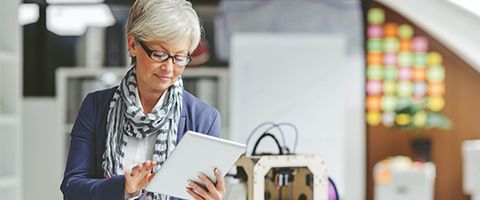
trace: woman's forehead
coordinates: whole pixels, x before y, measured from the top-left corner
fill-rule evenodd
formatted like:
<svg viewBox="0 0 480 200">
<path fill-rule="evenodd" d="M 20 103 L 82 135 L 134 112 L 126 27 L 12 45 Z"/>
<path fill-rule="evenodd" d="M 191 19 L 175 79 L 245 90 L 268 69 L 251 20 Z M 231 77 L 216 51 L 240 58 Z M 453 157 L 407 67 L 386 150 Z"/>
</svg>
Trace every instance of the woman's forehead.
<svg viewBox="0 0 480 200">
<path fill-rule="evenodd" d="M 190 46 L 190 40 L 187 38 L 185 38 L 174 41 L 156 40 L 152 40 L 147 42 L 150 47 L 151 48 L 157 50 L 165 50 L 171 52 L 187 52 Z"/>
</svg>

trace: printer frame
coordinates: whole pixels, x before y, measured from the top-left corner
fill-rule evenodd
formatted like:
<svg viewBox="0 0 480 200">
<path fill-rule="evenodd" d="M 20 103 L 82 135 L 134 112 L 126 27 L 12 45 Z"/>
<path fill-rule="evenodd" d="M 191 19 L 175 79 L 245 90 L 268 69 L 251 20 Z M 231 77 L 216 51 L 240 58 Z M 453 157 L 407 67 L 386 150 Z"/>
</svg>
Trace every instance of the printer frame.
<svg viewBox="0 0 480 200">
<path fill-rule="evenodd" d="M 312 200 L 324 200 L 328 199 L 328 176 L 325 163 L 319 156 L 315 155 L 274 155 L 252 156 L 248 156 L 242 155 L 237 161 L 235 165 L 244 169 L 247 177 L 247 200 L 265 200 L 265 191 L 273 189 L 271 188 L 273 187 L 265 188 L 265 177 L 272 169 L 279 168 L 289 168 L 293 169 L 300 168 L 307 168 L 310 172 L 312 176 L 312 194 L 307 196 L 313 196 Z M 295 185 L 296 189 L 302 191 L 306 191 L 305 188 L 301 188 L 301 186 Z M 305 181 L 305 187 L 308 187 L 306 183 Z M 294 177 L 298 179 L 300 177 Z"/>
</svg>

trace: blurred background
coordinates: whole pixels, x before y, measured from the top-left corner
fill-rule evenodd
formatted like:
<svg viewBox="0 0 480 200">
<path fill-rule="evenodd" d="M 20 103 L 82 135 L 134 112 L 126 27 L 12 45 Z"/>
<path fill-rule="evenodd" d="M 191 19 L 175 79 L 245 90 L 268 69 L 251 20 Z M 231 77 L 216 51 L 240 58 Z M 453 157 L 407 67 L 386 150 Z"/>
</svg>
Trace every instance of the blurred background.
<svg viewBox="0 0 480 200">
<path fill-rule="evenodd" d="M 222 137 L 244 143 L 255 127 L 265 122 L 288 122 L 298 127 L 298 138 L 287 128 L 283 141 L 285 146 L 294 146 L 293 153 L 319 155 L 325 163 L 327 174 L 336 184 L 340 199 L 353 200 L 424 200 L 480 200 L 480 192 L 480 72 L 480 2 L 471 0 L 191 0 L 205 31 L 205 36 L 194 53 L 192 63 L 183 74 L 185 89 L 219 110 L 222 116 Z M 64 198 L 59 190 L 69 146 L 69 134 L 83 99 L 89 92 L 115 86 L 130 67 L 124 28 L 132 0 L 3 0 L 0 9 L 0 199 L 25 200 L 34 199 L 47 200 Z M 226 199 L 246 199 L 244 190 L 238 190 L 239 180 L 228 179 L 229 192 Z M 266 141 L 260 151 L 276 152 L 274 142 Z"/>
</svg>

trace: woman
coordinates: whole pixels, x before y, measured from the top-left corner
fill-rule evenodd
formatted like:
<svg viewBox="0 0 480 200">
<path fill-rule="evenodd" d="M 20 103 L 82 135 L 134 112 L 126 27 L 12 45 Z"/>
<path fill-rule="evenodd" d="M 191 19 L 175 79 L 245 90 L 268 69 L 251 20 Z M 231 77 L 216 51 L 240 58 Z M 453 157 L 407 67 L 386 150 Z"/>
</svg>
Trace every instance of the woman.
<svg viewBox="0 0 480 200">
<path fill-rule="evenodd" d="M 71 133 L 70 150 L 61 189 L 65 199 L 97 199 L 101 200 L 136 199 L 169 199 L 166 195 L 150 193 L 143 190 L 170 154 L 185 132 L 190 130 L 218 137 L 220 133 L 220 116 L 217 110 L 200 101 L 183 89 L 181 75 L 187 65 L 191 60 L 190 54 L 200 42 L 201 30 L 197 14 L 186 0 L 137 0 L 130 10 L 126 29 L 128 40 L 128 51 L 132 59 L 132 67 L 125 76 L 118 87 L 90 93 L 84 100 Z M 225 193 L 224 180 L 219 171 L 215 169 L 216 184 L 201 174 L 199 178 L 208 189 L 202 189 L 198 183 L 190 182 L 186 187 L 187 192 L 195 199 L 222 199 Z"/>
</svg>

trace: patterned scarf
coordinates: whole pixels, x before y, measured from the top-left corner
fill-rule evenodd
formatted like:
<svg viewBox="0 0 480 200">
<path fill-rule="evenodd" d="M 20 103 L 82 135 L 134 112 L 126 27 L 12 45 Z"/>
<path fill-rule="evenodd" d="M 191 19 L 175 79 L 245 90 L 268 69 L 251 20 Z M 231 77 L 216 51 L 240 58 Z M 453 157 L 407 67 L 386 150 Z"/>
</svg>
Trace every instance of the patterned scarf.
<svg viewBox="0 0 480 200">
<path fill-rule="evenodd" d="M 163 104 L 158 108 L 154 108 L 151 113 L 145 114 L 135 100 L 137 99 L 136 66 L 128 71 L 115 92 L 110 103 L 107 119 L 107 132 L 106 149 L 103 155 L 103 161 L 102 165 L 105 177 L 111 177 L 117 175 L 123 175 L 123 164 L 126 148 L 128 141 L 126 135 L 135 137 L 141 139 L 145 139 L 148 135 L 158 133 L 155 144 L 153 156 L 152 160 L 157 161 L 158 165 L 154 167 L 153 172 L 157 172 L 171 153 L 175 147 L 177 135 L 178 123 L 180 118 L 182 107 L 183 82 L 181 77 L 169 88 L 164 92 L 167 92 Z M 154 200 L 167 200 L 168 196 L 149 192 L 146 194 Z"/>
</svg>

